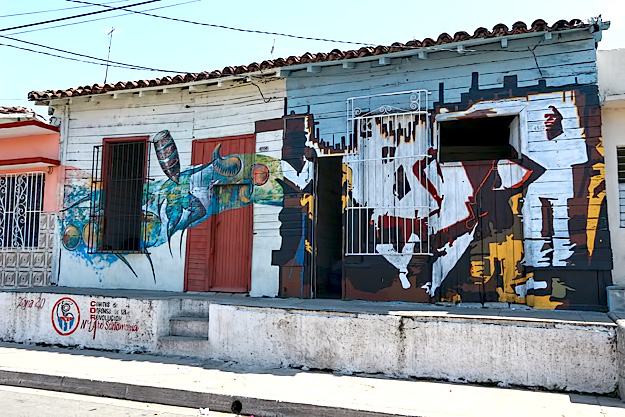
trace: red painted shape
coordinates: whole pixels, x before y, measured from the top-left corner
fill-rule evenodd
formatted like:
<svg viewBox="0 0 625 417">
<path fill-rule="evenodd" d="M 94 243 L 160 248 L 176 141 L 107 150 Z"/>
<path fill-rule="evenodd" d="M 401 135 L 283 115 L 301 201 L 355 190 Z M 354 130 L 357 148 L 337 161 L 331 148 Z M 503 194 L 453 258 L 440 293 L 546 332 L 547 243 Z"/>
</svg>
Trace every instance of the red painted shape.
<svg viewBox="0 0 625 417">
<path fill-rule="evenodd" d="M 253 226 L 253 206 L 250 204 L 243 207 L 226 210 L 220 213 L 211 215 L 207 220 L 193 227 L 188 229 L 184 291 L 248 292 L 251 288 L 251 265 Z M 222 157 L 229 155 L 237 155 L 242 159 L 244 172 L 252 166 L 243 155 L 251 156 L 255 150 L 255 135 L 243 135 L 228 137 L 193 141 L 192 152 L 192 165 L 209 163 L 216 146 L 221 143 L 220 153 Z M 237 182 L 221 182 L 213 188 L 213 203 L 218 207 L 220 203 L 220 189 L 227 190 L 227 187 L 241 187 Z"/>
<path fill-rule="evenodd" d="M 19 127 L 34 126 L 50 131 L 49 133 L 57 133 L 61 130 L 58 127 L 50 125 L 40 121 L 34 120 L 29 121 L 13 122 L 10 123 L 0 124 L 0 129 L 15 128 Z"/>
<path fill-rule="evenodd" d="M 24 165 L 25 164 L 34 164 L 38 163 L 52 166 L 56 166 L 60 165 L 60 161 L 58 159 L 54 159 L 42 157 L 28 157 L 26 158 L 4 159 L 0 159 L 0 166 Z"/>
</svg>

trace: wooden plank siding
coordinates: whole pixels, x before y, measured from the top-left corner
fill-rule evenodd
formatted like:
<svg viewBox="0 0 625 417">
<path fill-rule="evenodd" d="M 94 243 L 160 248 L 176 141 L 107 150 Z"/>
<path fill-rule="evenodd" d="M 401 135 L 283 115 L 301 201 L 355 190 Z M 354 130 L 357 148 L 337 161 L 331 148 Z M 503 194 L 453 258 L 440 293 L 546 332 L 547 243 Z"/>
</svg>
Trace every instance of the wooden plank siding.
<svg viewBox="0 0 625 417">
<path fill-rule="evenodd" d="M 589 32 L 563 33 L 547 41 L 538 37 L 509 41 L 506 49 L 496 43 L 471 46 L 464 55 L 452 50 L 427 54 L 427 59 L 409 58 L 393 58 L 387 66 L 374 61 L 358 63 L 353 69 L 327 65 L 313 75 L 304 69 L 291 72 L 287 80 L 288 105 L 287 112 L 312 114 L 315 124 L 314 147 L 319 142 L 339 144 L 346 135 L 346 102 L 347 98 L 413 90 L 427 90 L 434 117 L 442 106 L 453 112 L 455 106 L 464 111 L 480 100 L 493 100 L 491 107 L 499 109 L 518 107 L 527 109 L 522 116 L 522 150 L 537 157 L 542 152 L 552 152 L 553 145 L 545 142 L 545 115 L 555 101 L 563 117 L 561 123 L 567 134 L 557 138 L 558 149 L 563 155 L 580 152 L 580 139 L 585 140 L 588 162 L 574 161 L 572 166 L 552 164 L 548 169 L 554 191 L 550 191 L 550 211 L 537 204 L 538 198 L 526 201 L 511 191 L 504 197 L 487 190 L 474 198 L 491 204 L 500 219 L 479 225 L 476 233 L 487 237 L 473 237 L 454 263 L 456 269 L 449 270 L 438 264 L 445 259 L 445 251 L 452 253 L 466 235 L 453 235 L 452 231 L 439 231 L 439 240 L 432 258 L 413 257 L 408 266 L 409 289 L 401 289 L 397 268 L 382 256 L 344 257 L 346 298 L 378 300 L 497 302 L 526 302 L 541 308 L 600 308 L 606 297 L 584 299 L 580 292 L 599 293 L 612 264 L 604 200 L 595 190 L 601 190 L 603 156 L 597 149 L 601 142 L 601 119 L 598 98 L 595 41 Z M 547 233 L 545 228 L 560 227 L 564 221 L 573 240 L 570 258 L 564 263 L 555 256 L 544 261 L 531 260 L 520 248 L 530 249 L 528 241 Z M 490 272 L 494 278 L 486 283 L 477 283 L 467 279 L 483 265 L 488 269 L 501 260 L 509 272 Z M 518 192 L 537 196 L 543 168 L 531 166 L 528 172 L 535 172 L 527 181 L 537 185 L 524 185 Z M 566 275 L 558 268 L 586 270 L 586 281 L 579 281 L 579 274 L 567 281 Z M 489 172 L 487 163 L 484 168 L 468 170 L 468 181 L 478 180 L 481 172 Z M 531 289 L 526 283 L 533 270 L 544 282 Z M 509 217 L 517 219 L 500 230 L 502 219 Z M 487 99 L 480 99 L 479 95 L 490 91 L 498 91 Z M 457 204 L 464 205 L 462 196 L 447 195 L 447 199 L 458 197 Z M 515 214 L 508 214 L 511 204 L 518 204 Z M 569 249 L 554 248 L 566 258 Z M 558 232 L 554 236 L 550 245 L 558 245 Z M 512 236 L 517 243 L 506 243 L 506 236 Z M 544 215 L 554 217 L 547 224 Z M 443 276 L 437 283 L 436 271 Z M 454 216 L 464 216 L 461 209 Z M 509 268 L 517 269 L 514 277 Z M 282 235 L 294 232 L 284 229 Z M 566 187 L 573 187 L 572 196 Z M 566 296 L 554 298 L 553 294 Z"/>
<path fill-rule="evenodd" d="M 226 85 L 199 92 L 179 90 L 166 94 L 152 93 L 139 98 L 137 94 L 120 92 L 117 99 L 107 96 L 94 96 L 91 100 L 84 98 L 74 99 L 66 112 L 63 106 L 58 107 L 56 115 L 67 123 L 61 151 L 63 162 L 66 166 L 64 204 L 66 208 L 75 202 L 77 188 L 88 189 L 91 173 L 93 147 L 102 144 L 103 137 L 116 137 L 152 135 L 167 129 L 175 141 L 182 170 L 191 166 L 191 143 L 194 139 L 222 137 L 247 134 L 254 135 L 256 121 L 283 117 L 284 111 L 285 84 L 282 79 L 259 84 L 266 98 L 271 98 L 268 104 L 264 102 L 255 85 Z M 111 256 L 89 255 L 85 252 L 62 250 L 59 285 L 94 287 L 140 288 L 182 291 L 187 234 L 176 232 L 169 242 L 149 249 L 156 276 L 152 275 L 150 263 L 144 255 L 125 255 L 126 259 L 135 272 Z M 279 240 L 276 206 L 254 206 L 254 245 L 264 246 L 257 252 L 265 257 L 259 260 L 254 254 L 252 261 L 258 274 L 257 285 L 252 283 L 251 292 L 260 295 L 277 295 L 277 270 L 267 265 L 266 239 Z M 258 141 L 256 153 L 271 156 L 281 152 L 281 130 L 273 137 Z M 149 176 L 153 182 L 163 182 L 168 179 L 160 168 L 151 143 Z M 90 204 L 82 203 L 66 215 L 76 216 L 74 222 L 86 221 Z M 195 234 L 193 245 L 202 248 L 206 244 L 200 234 Z M 268 146 L 268 151 L 259 150 L 261 146 Z M 271 175 L 281 175 L 278 171 Z"/>
</svg>

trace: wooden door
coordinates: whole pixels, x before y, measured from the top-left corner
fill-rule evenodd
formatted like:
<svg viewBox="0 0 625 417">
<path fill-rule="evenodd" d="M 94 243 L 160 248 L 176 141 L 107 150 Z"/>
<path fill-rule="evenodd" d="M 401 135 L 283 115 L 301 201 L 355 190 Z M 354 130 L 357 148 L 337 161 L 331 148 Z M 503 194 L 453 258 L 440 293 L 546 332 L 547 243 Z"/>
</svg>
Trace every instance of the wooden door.
<svg viewBox="0 0 625 417">
<path fill-rule="evenodd" d="M 240 168 L 224 170 L 214 170 L 202 186 L 211 187 L 210 217 L 188 230 L 185 275 L 185 291 L 248 292 L 251 285 L 251 263 L 253 228 L 253 207 L 249 199 L 250 182 L 248 173 L 252 164 L 255 142 L 255 135 L 237 136 L 193 141 L 192 152 L 192 165 L 196 166 L 213 162 L 217 158 L 221 158 L 225 161 L 240 161 Z M 213 155 L 219 145 L 218 155 Z"/>
</svg>

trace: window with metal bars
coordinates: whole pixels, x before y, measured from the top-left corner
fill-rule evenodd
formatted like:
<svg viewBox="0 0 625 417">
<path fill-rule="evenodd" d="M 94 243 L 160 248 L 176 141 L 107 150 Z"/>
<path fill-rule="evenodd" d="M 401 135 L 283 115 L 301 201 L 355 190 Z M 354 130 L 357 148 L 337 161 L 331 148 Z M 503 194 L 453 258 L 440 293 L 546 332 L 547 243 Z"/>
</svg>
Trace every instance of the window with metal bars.
<svg viewBox="0 0 625 417">
<path fill-rule="evenodd" d="M 625 147 L 617 147 L 617 168 L 619 192 L 619 205 L 620 227 L 623 228 L 625 227 Z"/>
<path fill-rule="evenodd" d="M 431 142 L 429 131 L 428 93 L 425 89 L 351 98 L 347 102 L 347 125 L 349 148 L 343 160 L 347 169 L 347 175 L 350 180 L 346 209 L 345 255 L 430 255 L 430 237 L 427 226 L 432 206 L 430 193 L 419 192 L 419 187 L 427 181 L 426 174 L 431 156 L 430 152 Z"/>
<path fill-rule="evenodd" d="M 0 248 L 35 248 L 39 246 L 39 222 L 43 206 L 43 196 L 45 173 L 21 173 L 19 174 L 0 174 Z"/>
<path fill-rule="evenodd" d="M 145 204 L 148 198 L 148 137 L 134 137 L 130 138 L 114 138 L 104 139 L 103 145 L 94 147 L 92 170 L 92 196 L 90 212 L 91 222 L 95 232 L 89 235 L 92 240 L 89 245 L 93 252 L 108 253 L 145 253 L 147 240 L 145 223 L 147 218 Z"/>
</svg>

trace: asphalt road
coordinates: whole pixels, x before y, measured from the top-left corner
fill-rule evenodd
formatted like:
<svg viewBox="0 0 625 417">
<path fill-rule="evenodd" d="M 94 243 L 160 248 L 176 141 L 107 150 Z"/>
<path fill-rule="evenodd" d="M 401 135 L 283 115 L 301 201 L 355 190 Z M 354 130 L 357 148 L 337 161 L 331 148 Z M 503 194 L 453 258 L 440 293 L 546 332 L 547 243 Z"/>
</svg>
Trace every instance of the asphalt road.
<svg viewBox="0 0 625 417">
<path fill-rule="evenodd" d="M 191 416 L 214 417 L 235 417 L 234 414 L 219 413 L 210 410 L 179 407 L 106 398 L 81 395 L 50 391 L 0 385 L 0 416 L 5 417 L 78 417 L 87 416 L 110 417 L 152 417 L 156 416 L 167 417 Z"/>
</svg>

